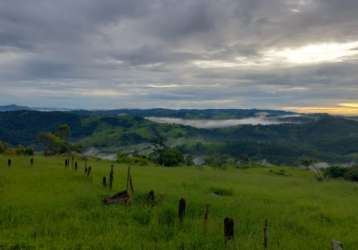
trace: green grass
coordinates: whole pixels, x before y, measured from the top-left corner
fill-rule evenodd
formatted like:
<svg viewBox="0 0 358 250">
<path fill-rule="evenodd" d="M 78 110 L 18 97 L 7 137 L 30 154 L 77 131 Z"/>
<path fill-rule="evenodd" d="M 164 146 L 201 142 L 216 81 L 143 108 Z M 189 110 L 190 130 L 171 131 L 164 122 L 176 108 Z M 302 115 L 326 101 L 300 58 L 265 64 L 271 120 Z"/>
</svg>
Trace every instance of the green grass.
<svg viewBox="0 0 358 250">
<path fill-rule="evenodd" d="M 28 157 L 13 157 L 13 167 L 7 168 L 7 156 L 0 156 L 0 249 L 180 249 L 183 244 L 185 249 L 224 249 L 223 230 L 223 221 L 226 215 L 235 219 L 235 240 L 227 245 L 227 249 L 263 249 L 263 227 L 265 218 L 269 219 L 269 249 L 330 249 L 330 240 L 335 239 L 344 242 L 344 249 L 358 249 L 358 184 L 338 180 L 318 182 L 310 172 L 291 168 L 284 168 L 287 175 L 277 175 L 281 168 L 273 168 L 274 172 L 267 168 L 231 169 L 222 170 L 209 168 L 201 169 L 193 167 L 171 168 L 149 167 L 133 167 L 132 172 L 135 190 L 135 196 L 131 206 L 116 205 L 104 207 L 101 202 L 103 197 L 124 189 L 127 169 L 126 165 L 115 165 L 113 192 L 102 186 L 102 176 L 108 175 L 110 162 L 93 160 L 89 163 L 92 167 L 93 177 L 84 177 L 83 162 L 79 160 L 79 171 L 64 168 L 64 157 L 36 157 L 34 166 L 30 167 Z M 187 200 L 187 213 L 182 226 L 177 219 L 177 205 L 181 196 Z M 154 208 L 145 205 L 145 196 L 152 188 L 161 200 Z M 204 228 L 203 215 L 206 204 L 210 204 L 208 225 Z"/>
</svg>

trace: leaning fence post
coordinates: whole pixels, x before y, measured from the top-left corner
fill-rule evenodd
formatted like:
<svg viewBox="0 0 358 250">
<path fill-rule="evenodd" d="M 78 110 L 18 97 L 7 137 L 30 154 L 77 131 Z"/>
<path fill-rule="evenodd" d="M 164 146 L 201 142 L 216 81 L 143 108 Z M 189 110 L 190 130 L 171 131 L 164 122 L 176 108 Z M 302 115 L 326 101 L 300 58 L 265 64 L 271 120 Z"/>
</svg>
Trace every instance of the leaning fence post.
<svg viewBox="0 0 358 250">
<path fill-rule="evenodd" d="M 268 248 L 268 221 L 266 218 L 264 226 L 264 249 L 267 250 Z"/>
<path fill-rule="evenodd" d="M 107 185 L 106 176 L 104 176 L 102 180 L 102 184 L 105 188 Z"/>
<path fill-rule="evenodd" d="M 179 201 L 178 211 L 178 215 L 180 223 L 182 223 L 185 215 L 186 207 L 186 202 L 184 198 L 181 198 Z"/>
<path fill-rule="evenodd" d="M 128 169 L 127 178 L 127 192 L 131 191 L 129 192 L 132 194 L 134 193 L 134 189 L 133 184 L 131 173 L 131 168 L 129 165 Z"/>
<path fill-rule="evenodd" d="M 332 240 L 332 250 L 343 250 L 343 245 L 340 241 Z"/>
<path fill-rule="evenodd" d="M 151 206 L 153 207 L 155 203 L 155 194 L 154 190 L 150 190 L 150 191 L 147 195 L 147 203 Z"/>
<path fill-rule="evenodd" d="M 230 240 L 234 239 L 234 220 L 231 218 L 226 217 L 224 220 L 224 233 L 225 241 L 228 242 L 226 241 Z"/>
<path fill-rule="evenodd" d="M 113 174 L 114 176 L 113 169 L 113 165 L 111 165 L 111 168 L 109 176 L 109 185 L 110 189 L 112 189 L 113 181 Z"/>
<path fill-rule="evenodd" d="M 208 224 L 209 209 L 209 205 L 207 205 L 205 206 L 204 217 L 204 225 L 206 228 L 207 222 Z"/>
<path fill-rule="evenodd" d="M 92 168 L 90 165 L 87 169 L 87 176 L 90 176 Z"/>
</svg>

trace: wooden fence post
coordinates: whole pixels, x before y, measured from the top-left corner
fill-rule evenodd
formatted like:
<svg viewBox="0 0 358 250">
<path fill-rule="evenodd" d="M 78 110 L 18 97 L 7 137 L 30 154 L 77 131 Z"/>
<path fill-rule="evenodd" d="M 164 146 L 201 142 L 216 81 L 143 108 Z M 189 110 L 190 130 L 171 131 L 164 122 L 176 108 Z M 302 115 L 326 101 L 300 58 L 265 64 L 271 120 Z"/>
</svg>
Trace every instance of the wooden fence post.
<svg viewBox="0 0 358 250">
<path fill-rule="evenodd" d="M 266 218 L 264 226 L 264 249 L 267 250 L 268 248 L 268 221 Z"/>
<path fill-rule="evenodd" d="M 152 190 L 148 193 L 147 198 L 147 203 L 151 206 L 153 207 L 155 203 L 155 192 Z"/>
<path fill-rule="evenodd" d="M 204 225 L 206 228 L 207 222 L 208 224 L 209 209 L 209 205 L 207 205 L 205 206 L 204 217 Z"/>
<path fill-rule="evenodd" d="M 8 159 L 8 167 L 11 167 L 12 163 L 12 160 L 10 159 Z"/>
<path fill-rule="evenodd" d="M 34 158 L 32 158 L 34 157 L 30 158 L 30 165 L 33 166 L 34 162 Z"/>
<path fill-rule="evenodd" d="M 75 168 L 76 171 L 78 167 L 77 161 L 76 160 L 74 167 L 75 165 L 74 169 Z"/>
<path fill-rule="evenodd" d="M 107 185 L 106 176 L 104 176 L 102 180 L 102 184 L 105 188 Z"/>
<path fill-rule="evenodd" d="M 131 173 L 131 168 L 129 165 L 128 169 L 127 178 L 127 189 L 126 187 L 127 192 L 132 194 L 134 193 L 134 189 L 133 184 Z"/>
<path fill-rule="evenodd" d="M 109 176 L 109 187 L 112 191 L 113 180 L 113 176 L 114 174 L 113 169 L 113 165 L 111 165 L 111 168 Z"/>
<path fill-rule="evenodd" d="M 225 241 L 231 240 L 234 239 L 234 220 L 231 218 L 226 217 L 224 220 L 224 233 Z"/>
<path fill-rule="evenodd" d="M 92 168 L 90 165 L 87 169 L 87 176 L 90 176 Z"/>
<path fill-rule="evenodd" d="M 178 215 L 180 223 L 182 223 L 183 222 L 186 210 L 186 202 L 184 198 L 181 198 L 179 201 L 178 211 Z"/>
</svg>

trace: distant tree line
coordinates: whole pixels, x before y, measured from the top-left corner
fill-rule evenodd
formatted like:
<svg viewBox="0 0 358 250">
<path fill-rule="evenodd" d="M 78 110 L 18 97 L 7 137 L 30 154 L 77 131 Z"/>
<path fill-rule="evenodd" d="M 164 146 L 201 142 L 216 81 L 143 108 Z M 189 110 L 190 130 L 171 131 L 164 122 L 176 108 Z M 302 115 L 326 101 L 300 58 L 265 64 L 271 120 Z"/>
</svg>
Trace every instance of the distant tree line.
<svg viewBox="0 0 358 250">
<path fill-rule="evenodd" d="M 335 166 L 330 167 L 325 169 L 324 172 L 325 177 L 332 178 L 343 178 L 347 180 L 354 181 L 358 182 L 358 165 L 355 165 L 355 166 L 348 168 L 346 168 Z"/>
<path fill-rule="evenodd" d="M 34 150 L 30 147 L 28 146 L 18 145 L 14 147 L 12 147 L 5 143 L 0 141 L 0 154 L 18 155 L 32 155 L 34 154 Z"/>
</svg>

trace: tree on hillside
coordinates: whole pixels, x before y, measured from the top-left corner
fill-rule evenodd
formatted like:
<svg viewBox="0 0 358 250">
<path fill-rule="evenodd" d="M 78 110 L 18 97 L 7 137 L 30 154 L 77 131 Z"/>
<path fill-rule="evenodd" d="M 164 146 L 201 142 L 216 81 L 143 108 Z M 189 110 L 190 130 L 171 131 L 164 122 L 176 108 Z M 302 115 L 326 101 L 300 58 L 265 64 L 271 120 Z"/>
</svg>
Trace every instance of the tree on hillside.
<svg viewBox="0 0 358 250">
<path fill-rule="evenodd" d="M 69 152 L 76 151 L 80 151 L 80 146 L 76 145 L 73 145 L 67 142 L 71 132 L 71 128 L 66 124 L 64 124 L 60 126 L 53 132 L 43 132 L 38 135 L 38 139 L 45 147 L 45 154 L 51 155 L 56 154 L 71 153 Z"/>
<path fill-rule="evenodd" d="M 5 143 L 0 141 L 0 154 L 3 153 L 5 153 L 6 152 L 8 148 L 7 144 L 5 144 Z"/>
<path fill-rule="evenodd" d="M 68 140 L 71 134 L 71 129 L 69 125 L 67 124 L 63 124 L 61 125 L 60 125 L 54 133 L 57 136 L 63 140 L 66 141 Z"/>
</svg>

